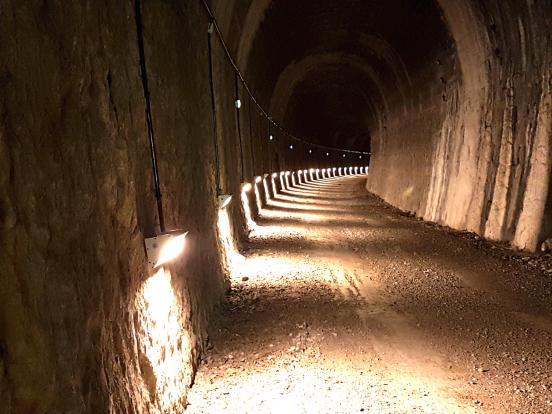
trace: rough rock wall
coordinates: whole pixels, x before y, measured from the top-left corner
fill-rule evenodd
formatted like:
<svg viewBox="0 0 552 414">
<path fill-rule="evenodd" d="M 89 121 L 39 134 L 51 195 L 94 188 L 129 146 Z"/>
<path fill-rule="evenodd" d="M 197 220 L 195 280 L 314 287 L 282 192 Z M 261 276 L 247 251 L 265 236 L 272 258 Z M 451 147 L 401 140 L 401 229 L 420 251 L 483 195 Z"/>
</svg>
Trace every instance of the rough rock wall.
<svg viewBox="0 0 552 414">
<path fill-rule="evenodd" d="M 402 209 L 413 211 L 426 219 L 479 233 L 493 239 L 511 241 L 515 246 L 534 250 L 546 235 L 550 212 L 546 207 L 550 185 L 551 94 L 551 29 L 552 13 L 549 2 L 539 1 L 522 3 L 513 1 L 463 2 L 440 0 L 440 5 L 454 41 L 454 70 L 446 76 L 437 74 L 418 86 L 433 94 L 421 106 L 421 111 L 411 111 L 402 117 L 390 111 L 388 117 L 391 126 L 376 133 L 368 188 Z M 438 95 L 444 99 L 438 105 Z M 434 113 L 427 117 L 427 110 Z"/>
<path fill-rule="evenodd" d="M 213 139 L 208 78 L 207 17 L 199 2 L 148 0 L 142 5 L 146 55 L 167 227 L 190 230 L 183 259 L 164 273 L 153 274 L 146 268 L 143 238 L 154 233 L 157 221 L 145 120 L 145 104 L 140 75 L 134 2 L 83 1 L 71 2 L 36 0 L 23 2 L 7 0 L 0 7 L 0 83 L 3 95 L 0 111 L 0 412 L 34 413 L 57 412 L 181 412 L 205 333 L 208 314 L 227 286 L 221 269 L 222 244 L 217 232 Z M 227 156 L 223 177 L 232 193 L 239 188 L 236 159 Z M 221 152 L 234 153 L 231 123 L 219 125 Z M 220 88 L 232 94 L 233 82 L 227 79 Z M 231 217 L 238 227 L 241 219 L 234 204 Z"/>
</svg>

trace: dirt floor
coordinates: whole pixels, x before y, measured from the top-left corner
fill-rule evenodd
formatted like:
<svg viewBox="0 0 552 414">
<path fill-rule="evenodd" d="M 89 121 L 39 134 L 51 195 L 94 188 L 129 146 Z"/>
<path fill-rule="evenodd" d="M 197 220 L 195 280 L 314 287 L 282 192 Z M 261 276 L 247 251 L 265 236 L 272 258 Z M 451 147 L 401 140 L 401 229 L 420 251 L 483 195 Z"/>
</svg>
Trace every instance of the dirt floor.
<svg viewBox="0 0 552 414">
<path fill-rule="evenodd" d="M 347 177 L 305 184 L 279 195 L 260 214 L 239 267 L 233 274 L 232 289 L 210 336 L 210 347 L 189 394 L 189 413 L 552 413 L 552 261 L 549 255 L 529 256 L 509 250 L 506 246 L 485 241 L 472 234 L 457 232 L 407 216 L 365 191 L 363 177 Z"/>
</svg>

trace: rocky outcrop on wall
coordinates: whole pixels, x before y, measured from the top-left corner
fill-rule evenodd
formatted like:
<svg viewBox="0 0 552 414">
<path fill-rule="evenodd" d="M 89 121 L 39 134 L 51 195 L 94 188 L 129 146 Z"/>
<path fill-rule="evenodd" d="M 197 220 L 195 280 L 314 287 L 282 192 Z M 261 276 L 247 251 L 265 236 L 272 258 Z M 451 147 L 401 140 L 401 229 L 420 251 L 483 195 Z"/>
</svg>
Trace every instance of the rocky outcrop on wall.
<svg viewBox="0 0 552 414">
<path fill-rule="evenodd" d="M 0 7 L 0 83 L 3 97 L 0 106 L 0 413 L 182 412 L 199 351 L 206 339 L 206 323 L 211 310 L 226 288 L 220 261 L 222 246 L 218 236 L 213 147 L 208 75 L 207 15 L 199 2 L 147 1 L 142 5 L 147 62 L 164 206 L 168 229 L 181 228 L 190 231 L 183 259 L 162 273 L 147 270 L 143 240 L 158 230 L 146 128 L 144 94 L 141 82 L 133 2 L 86 1 L 82 2 L 31 1 L 6 1 Z M 240 188 L 234 164 L 229 166 L 225 178 L 231 191 Z"/>
<path fill-rule="evenodd" d="M 413 211 L 428 220 L 440 222 L 455 228 L 473 231 L 492 239 L 509 241 L 517 247 L 533 250 L 547 237 L 546 223 L 550 222 L 546 208 L 550 185 L 551 95 L 551 11 L 546 2 L 519 3 L 513 2 L 457 2 L 442 0 L 440 4 L 454 43 L 450 74 L 444 76 L 437 74 L 417 86 L 434 94 L 421 106 L 435 113 L 429 117 L 422 111 L 415 115 L 414 110 L 402 117 L 392 110 L 388 116 L 391 126 L 376 133 L 368 188 L 402 209 Z M 442 57 L 436 56 L 434 62 L 443 63 Z"/>
</svg>

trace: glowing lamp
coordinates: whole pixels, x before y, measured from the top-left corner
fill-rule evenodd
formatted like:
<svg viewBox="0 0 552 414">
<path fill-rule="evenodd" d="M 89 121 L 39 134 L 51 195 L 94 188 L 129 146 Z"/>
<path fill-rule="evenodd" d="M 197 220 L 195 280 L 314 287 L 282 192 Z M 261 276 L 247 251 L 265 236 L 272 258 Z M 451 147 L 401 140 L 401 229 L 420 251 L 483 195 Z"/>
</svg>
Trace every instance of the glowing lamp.
<svg viewBox="0 0 552 414">
<path fill-rule="evenodd" d="M 328 151 L 326 154 L 326 156 L 329 156 L 330 155 Z"/>
<path fill-rule="evenodd" d="M 269 134 L 269 139 L 271 142 L 274 138 L 272 134 L 270 136 Z"/>
<path fill-rule="evenodd" d="M 148 238 L 145 239 L 145 244 L 148 264 L 153 270 L 165 264 L 174 260 L 180 256 L 184 249 L 185 245 L 185 240 L 188 233 L 178 230 L 161 234 L 154 237 Z"/>
<path fill-rule="evenodd" d="M 346 154 L 343 154 L 343 158 L 347 157 L 346 156 Z"/>
<path fill-rule="evenodd" d="M 291 174 L 290 171 L 286 171 L 285 174 L 287 176 L 289 176 Z"/>
<path fill-rule="evenodd" d="M 252 189 L 252 185 L 250 183 L 246 183 L 242 185 L 242 193 L 246 193 L 250 191 Z"/>
<path fill-rule="evenodd" d="M 315 171 L 312 167 L 309 171 L 312 173 Z"/>
<path fill-rule="evenodd" d="M 241 101 L 240 99 L 236 99 L 235 104 L 236 109 L 240 109 L 241 107 Z"/>
<path fill-rule="evenodd" d="M 218 196 L 218 203 L 219 209 L 223 209 L 229 205 L 232 199 L 232 195 L 224 194 Z"/>
<path fill-rule="evenodd" d="M 309 149 L 309 154 L 312 154 L 312 149 Z"/>
<path fill-rule="evenodd" d="M 277 178 L 278 175 L 275 171 L 272 175 L 272 178 Z"/>
<path fill-rule="evenodd" d="M 261 176 L 257 176 L 255 179 L 255 183 L 260 183 L 262 180 Z"/>
<path fill-rule="evenodd" d="M 321 171 L 318 169 L 315 170 L 317 173 Z"/>
<path fill-rule="evenodd" d="M 359 159 L 362 159 L 362 155 L 359 155 Z"/>
<path fill-rule="evenodd" d="M 289 148 L 292 149 L 295 147 L 292 145 L 290 145 Z"/>
</svg>

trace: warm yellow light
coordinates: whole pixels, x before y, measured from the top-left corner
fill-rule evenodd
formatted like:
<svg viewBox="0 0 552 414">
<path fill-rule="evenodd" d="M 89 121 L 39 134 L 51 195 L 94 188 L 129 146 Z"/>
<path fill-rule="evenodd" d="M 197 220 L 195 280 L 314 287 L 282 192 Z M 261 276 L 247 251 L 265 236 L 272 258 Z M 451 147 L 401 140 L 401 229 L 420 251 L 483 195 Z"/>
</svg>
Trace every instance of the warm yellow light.
<svg viewBox="0 0 552 414">
<path fill-rule="evenodd" d="M 217 223 L 219 238 L 223 248 L 223 265 L 229 274 L 240 267 L 244 259 L 237 249 L 234 232 L 231 225 L 228 210 L 219 210 Z"/>
<path fill-rule="evenodd" d="M 173 260 L 181 254 L 184 249 L 185 243 L 186 233 L 171 237 L 162 247 L 157 261 L 154 267 L 156 268 Z"/>
<path fill-rule="evenodd" d="M 252 187 L 251 183 L 246 183 L 242 185 L 242 192 L 246 192 L 245 193 L 249 192 L 252 188 Z"/>
<path fill-rule="evenodd" d="M 191 383 L 192 375 L 192 359 L 190 334 L 186 328 L 185 321 L 187 317 L 171 285 L 171 274 L 162 267 L 143 284 L 137 295 L 135 304 L 137 309 L 138 321 L 136 332 L 139 346 L 142 352 L 147 358 L 152 369 L 154 389 L 157 398 L 151 401 L 151 412 L 176 413 L 184 410 L 187 387 Z"/>
<path fill-rule="evenodd" d="M 246 220 L 246 223 L 248 230 L 253 230 L 256 226 L 256 224 L 252 217 L 251 210 L 249 206 L 249 199 L 247 193 L 251 188 L 250 187 L 248 191 L 242 191 L 241 196 L 243 212 Z"/>
</svg>

